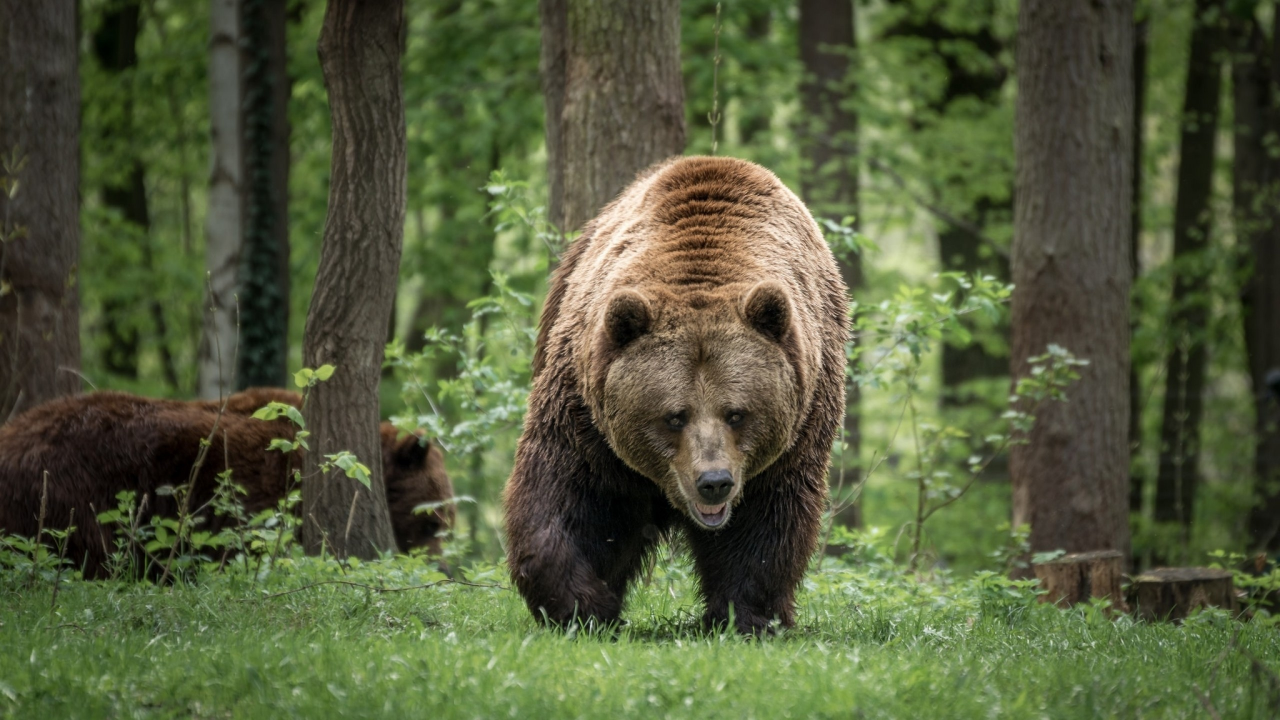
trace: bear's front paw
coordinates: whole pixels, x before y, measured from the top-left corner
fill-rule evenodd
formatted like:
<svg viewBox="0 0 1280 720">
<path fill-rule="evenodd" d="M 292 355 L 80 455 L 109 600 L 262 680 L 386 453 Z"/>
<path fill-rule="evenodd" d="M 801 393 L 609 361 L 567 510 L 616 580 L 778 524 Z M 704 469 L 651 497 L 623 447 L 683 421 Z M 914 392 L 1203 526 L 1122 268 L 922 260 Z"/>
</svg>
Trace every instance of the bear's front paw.
<svg viewBox="0 0 1280 720">
<path fill-rule="evenodd" d="M 738 608 L 731 606 L 725 611 L 714 611 L 708 610 L 703 619 L 704 628 L 717 632 L 722 631 L 731 626 L 741 634 L 759 637 L 775 635 L 778 631 L 786 626 L 782 619 L 776 617 L 770 617 L 747 608 Z"/>
</svg>

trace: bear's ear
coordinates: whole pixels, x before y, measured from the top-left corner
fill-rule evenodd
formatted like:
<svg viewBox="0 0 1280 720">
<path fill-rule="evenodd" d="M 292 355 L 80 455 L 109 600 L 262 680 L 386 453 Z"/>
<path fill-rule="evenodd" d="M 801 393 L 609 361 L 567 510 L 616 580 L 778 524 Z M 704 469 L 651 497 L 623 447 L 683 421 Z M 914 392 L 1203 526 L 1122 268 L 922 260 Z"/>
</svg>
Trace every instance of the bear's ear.
<svg viewBox="0 0 1280 720">
<path fill-rule="evenodd" d="M 645 297 L 634 290 L 625 289 L 619 291 L 610 299 L 605 318 L 605 328 L 608 336 L 615 348 L 622 348 L 649 332 L 652 324 L 652 314 L 649 303 Z"/>
<path fill-rule="evenodd" d="M 780 285 L 767 281 L 756 285 L 743 297 L 742 314 L 747 324 L 774 342 L 781 342 L 788 332 L 791 322 L 791 311 L 790 302 L 786 293 Z"/>
<path fill-rule="evenodd" d="M 421 430 L 416 433 L 407 435 L 396 441 L 393 456 L 398 467 L 405 468 L 418 468 L 424 465 L 429 451 L 429 447 L 422 438 Z"/>
</svg>

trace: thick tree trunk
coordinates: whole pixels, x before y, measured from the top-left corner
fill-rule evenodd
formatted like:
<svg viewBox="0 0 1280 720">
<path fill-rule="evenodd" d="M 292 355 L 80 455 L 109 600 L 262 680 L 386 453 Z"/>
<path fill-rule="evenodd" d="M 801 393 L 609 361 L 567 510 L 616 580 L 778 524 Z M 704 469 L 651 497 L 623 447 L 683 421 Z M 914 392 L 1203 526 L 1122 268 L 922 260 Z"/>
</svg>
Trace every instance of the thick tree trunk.
<svg viewBox="0 0 1280 720">
<path fill-rule="evenodd" d="M 241 118 L 244 135 L 244 210 L 243 257 L 239 269 L 240 333 L 237 388 L 285 385 L 287 375 L 289 295 L 288 258 L 289 248 L 288 227 L 289 124 L 287 115 L 290 86 L 287 70 L 287 0 L 243 0 L 241 29 L 244 37 L 244 110 Z"/>
<path fill-rule="evenodd" d="M 81 386 L 77 266 L 79 258 L 79 170 L 80 88 L 78 72 L 77 5 L 73 0 L 0 0 L 0 156 L 7 160 L 0 167 L 6 190 L 18 181 L 17 193 L 0 192 L 0 291 L 0 424 L 19 411 L 59 396 L 78 392 Z"/>
<path fill-rule="evenodd" d="M 313 449 L 306 455 L 303 489 L 303 542 L 307 552 L 367 558 L 395 548 L 382 477 L 378 391 L 387 322 L 394 301 L 406 208 L 406 137 L 401 67 L 405 25 L 403 0 L 330 0 L 324 18 L 319 45 L 321 65 L 329 95 L 333 126 L 333 144 L 329 204 L 317 280 L 305 328 L 304 363 L 314 368 L 328 363 L 337 367 L 332 379 L 315 387 L 304 411 Z M 337 471 L 322 474 L 317 467 L 326 455 L 343 450 L 352 452 L 371 469 L 371 489 Z"/>
<path fill-rule="evenodd" d="M 237 274 L 243 237 L 242 152 L 241 104 L 243 95 L 242 89 L 239 20 L 240 0 L 211 0 L 210 73 L 210 121 L 212 154 L 208 213 L 206 221 L 206 267 L 208 275 L 205 320 L 199 358 L 199 396 L 206 399 L 216 399 L 231 392 L 235 385 L 235 359 L 237 350 L 236 305 L 235 301 Z"/>
<path fill-rule="evenodd" d="M 814 214 L 838 221 L 845 216 L 854 215 L 856 226 L 859 213 L 858 140 L 858 117 L 847 105 L 853 92 L 852 55 L 856 48 L 856 18 L 853 0 L 799 0 L 799 33 L 800 55 L 805 75 L 801 91 L 806 122 L 801 129 L 806 165 L 802 183 L 804 199 Z M 844 426 L 846 447 L 840 460 L 842 472 L 831 475 L 844 477 L 844 491 L 853 488 L 860 479 L 860 392 L 854 385 L 847 394 Z M 861 259 L 856 254 L 838 258 L 844 281 L 852 293 L 862 286 Z M 861 527 L 860 503 L 850 502 L 848 497 L 832 497 L 838 509 L 835 521 L 851 527 Z"/>
<path fill-rule="evenodd" d="M 1201 266 L 1211 231 L 1210 204 L 1221 81 L 1220 54 L 1224 46 L 1220 27 L 1222 4 L 1219 0 L 1196 0 L 1183 114 L 1174 225 L 1172 313 L 1168 327 L 1170 331 L 1154 512 L 1156 522 L 1178 522 L 1187 533 L 1192 522 L 1198 479 L 1200 424 L 1207 355 L 1204 339 L 1208 316 L 1208 276 Z"/>
<path fill-rule="evenodd" d="M 1014 446 L 1011 455 L 1014 524 L 1029 524 L 1032 552 L 1117 550 L 1128 556 L 1127 489 L 1128 482 L 1129 238 L 1130 227 L 1133 0 L 1023 0 L 1019 7 L 1017 57 L 1015 230 L 1012 257 L 1013 278 L 1011 372 L 1014 381 L 1029 374 L 1028 358 L 1045 352 L 1047 345 L 1057 343 L 1091 362 L 1068 392 L 1070 402 L 1044 404 L 1035 410 L 1037 421 L 1025 445 Z"/>
<path fill-rule="evenodd" d="M 1235 125 L 1234 129 L 1233 196 L 1235 228 L 1248 273 L 1242 295 L 1245 340 L 1255 408 L 1255 504 L 1249 516 L 1250 548 L 1255 551 L 1273 553 L 1280 549 L 1280 199 L 1280 161 L 1267 153 L 1266 136 L 1280 131 L 1280 45 L 1274 30 L 1269 54 L 1267 40 L 1256 20 L 1235 22 L 1232 73 Z M 1280 14 L 1275 15 L 1275 29 L 1280 32 Z"/>
<path fill-rule="evenodd" d="M 680 70 L 680 17 L 678 0 L 635 2 L 628 0 L 540 0 L 543 29 L 543 85 L 546 98 L 550 185 L 553 193 L 550 216 L 566 233 L 580 228 L 649 165 L 682 152 L 685 142 L 683 85 Z M 557 41 L 563 28 L 563 52 Z M 561 8 L 565 11 L 563 27 L 559 25 Z"/>
<path fill-rule="evenodd" d="M 1133 58 L 1134 88 L 1135 101 L 1132 119 L 1133 145 L 1132 155 L 1133 159 L 1132 201 L 1130 239 L 1130 251 L 1132 278 L 1135 283 L 1140 274 L 1140 257 L 1143 198 L 1143 165 L 1142 161 L 1146 91 L 1146 71 L 1149 40 L 1148 20 L 1144 19 L 1136 23 Z M 1144 476 L 1134 466 L 1134 459 L 1141 447 L 1142 438 L 1140 382 L 1135 364 L 1131 360 L 1130 377 L 1130 406 L 1129 441 L 1130 473 L 1129 508 L 1131 514 L 1141 514 L 1144 506 Z M 1131 317 L 1130 331 L 1131 337 L 1136 329 L 1136 324 Z"/>
</svg>

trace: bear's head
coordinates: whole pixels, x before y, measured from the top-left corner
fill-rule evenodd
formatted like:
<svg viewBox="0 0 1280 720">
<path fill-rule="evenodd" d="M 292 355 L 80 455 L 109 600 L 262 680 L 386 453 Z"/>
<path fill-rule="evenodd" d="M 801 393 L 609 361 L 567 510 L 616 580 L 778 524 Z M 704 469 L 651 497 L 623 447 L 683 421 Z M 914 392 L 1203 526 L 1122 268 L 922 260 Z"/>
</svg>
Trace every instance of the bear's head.
<svg viewBox="0 0 1280 720">
<path fill-rule="evenodd" d="M 785 288 L 767 280 L 752 287 L 721 287 L 714 295 L 698 293 L 678 303 L 650 296 L 638 288 L 624 288 L 611 295 L 593 343 L 593 413 L 611 448 L 628 466 L 657 483 L 673 506 L 690 517 L 700 529 L 722 529 L 752 480 L 781 456 L 792 445 L 800 412 L 801 380 L 795 354 L 794 311 Z"/>
<path fill-rule="evenodd" d="M 397 432 L 389 423 L 382 423 L 383 468 L 387 500 L 397 545 L 402 552 L 425 546 L 429 554 L 439 556 L 442 550 L 441 534 L 453 527 L 456 510 L 452 504 L 442 503 L 453 498 L 453 488 L 445 469 L 440 451 L 418 433 L 396 438 Z"/>
</svg>

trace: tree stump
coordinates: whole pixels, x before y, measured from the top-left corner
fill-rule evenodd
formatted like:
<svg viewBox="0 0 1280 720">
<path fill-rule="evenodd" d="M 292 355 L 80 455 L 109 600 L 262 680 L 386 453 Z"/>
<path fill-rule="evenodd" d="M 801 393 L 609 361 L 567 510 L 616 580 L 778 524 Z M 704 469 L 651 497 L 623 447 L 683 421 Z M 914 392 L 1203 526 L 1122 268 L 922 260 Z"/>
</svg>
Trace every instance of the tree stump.
<svg viewBox="0 0 1280 720">
<path fill-rule="evenodd" d="M 1130 592 L 1139 617 L 1146 620 L 1159 620 L 1182 621 L 1193 609 L 1207 606 L 1220 607 L 1235 612 L 1236 604 L 1232 573 L 1228 570 L 1204 568 L 1158 568 L 1133 577 Z"/>
<path fill-rule="evenodd" d="M 1067 554 L 1054 560 L 1034 565 L 1034 572 L 1046 592 L 1040 599 L 1062 606 L 1069 606 L 1086 601 L 1092 597 L 1105 598 L 1111 601 L 1113 608 L 1121 612 L 1127 612 L 1121 588 L 1121 581 L 1123 569 L 1123 557 L 1120 552 L 1113 550 Z"/>
</svg>

